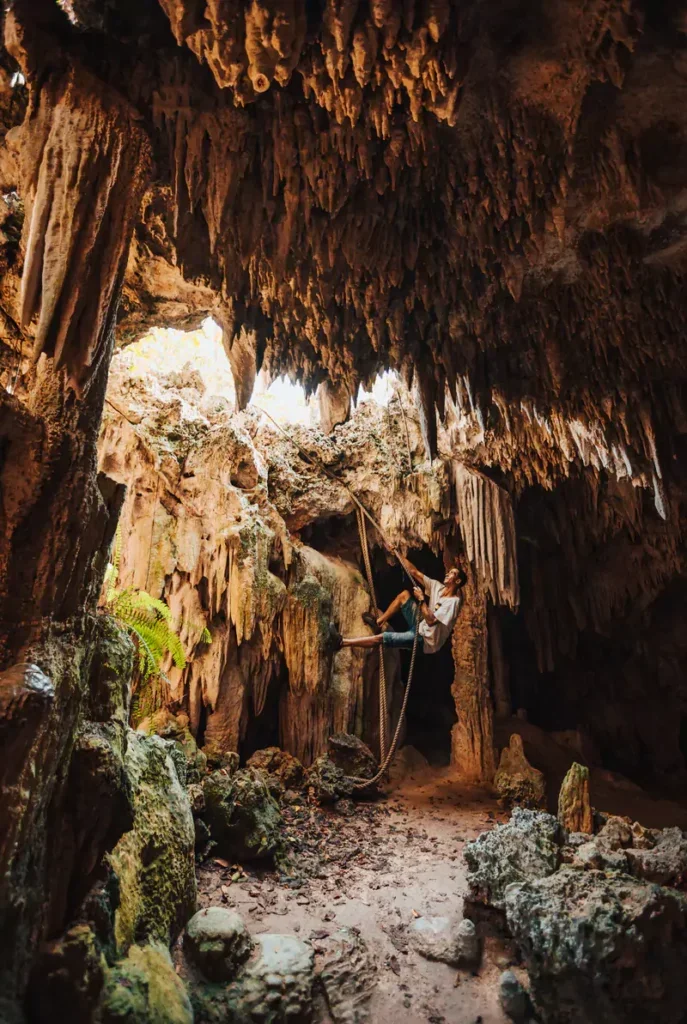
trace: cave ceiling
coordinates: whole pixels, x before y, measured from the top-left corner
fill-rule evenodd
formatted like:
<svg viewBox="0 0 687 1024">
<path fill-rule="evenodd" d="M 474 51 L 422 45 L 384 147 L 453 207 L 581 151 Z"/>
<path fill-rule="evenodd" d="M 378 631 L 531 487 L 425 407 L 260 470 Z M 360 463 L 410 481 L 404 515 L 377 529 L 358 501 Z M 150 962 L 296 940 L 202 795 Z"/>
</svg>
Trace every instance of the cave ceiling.
<svg viewBox="0 0 687 1024">
<path fill-rule="evenodd" d="M 107 88 L 128 108 L 129 130 L 146 132 L 153 167 L 133 237 L 119 317 L 119 340 L 126 343 L 149 325 L 192 325 L 209 312 L 218 319 L 241 362 L 296 376 L 312 388 L 327 377 L 353 389 L 382 367 L 393 366 L 415 380 L 422 405 L 444 412 L 446 389 L 494 430 L 512 437 L 515 419 L 539 417 L 541 437 L 555 433 L 552 416 L 600 431 L 612 456 L 663 480 L 687 427 L 683 409 L 685 370 L 685 252 L 687 248 L 687 3 L 628 0 L 467 0 L 463 2 L 374 0 L 240 2 L 224 0 L 15 0 L 6 19 L 7 48 L 26 73 L 31 97 L 23 132 L 41 117 L 41 108 L 70 91 L 88 134 L 88 92 Z M 65 361 L 76 379 L 88 372 L 77 342 Z M 99 142 L 103 161 L 116 154 Z"/>
</svg>

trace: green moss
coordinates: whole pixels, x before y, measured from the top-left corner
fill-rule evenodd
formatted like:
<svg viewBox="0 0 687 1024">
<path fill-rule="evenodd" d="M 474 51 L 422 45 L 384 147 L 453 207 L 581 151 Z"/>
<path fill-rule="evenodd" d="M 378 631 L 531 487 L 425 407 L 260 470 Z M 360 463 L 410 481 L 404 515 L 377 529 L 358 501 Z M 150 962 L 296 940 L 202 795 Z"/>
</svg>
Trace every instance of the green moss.
<svg viewBox="0 0 687 1024">
<path fill-rule="evenodd" d="M 129 951 L 128 956 L 109 971 L 101 1005 L 101 1024 L 193 1024 L 193 1011 L 184 985 L 176 973 L 168 951 L 162 944 L 152 943 L 145 946 L 133 946 Z"/>
<path fill-rule="evenodd" d="M 196 882 L 194 868 L 195 833 L 189 798 L 178 777 L 167 743 L 158 737 L 131 733 L 125 763 L 134 796 L 134 828 L 122 838 L 109 858 L 120 884 L 120 904 L 115 917 L 115 937 L 118 950 L 125 951 L 132 943 L 150 938 L 171 944 L 196 908 Z"/>
<path fill-rule="evenodd" d="M 241 861 L 273 857 L 281 853 L 282 843 L 281 833 L 282 817 L 278 806 L 270 794 L 264 777 L 261 773 L 250 769 L 245 769 L 231 776 L 218 771 L 207 777 L 203 786 L 206 803 L 205 817 L 213 839 L 217 844 L 218 851 L 224 856 Z"/>
</svg>

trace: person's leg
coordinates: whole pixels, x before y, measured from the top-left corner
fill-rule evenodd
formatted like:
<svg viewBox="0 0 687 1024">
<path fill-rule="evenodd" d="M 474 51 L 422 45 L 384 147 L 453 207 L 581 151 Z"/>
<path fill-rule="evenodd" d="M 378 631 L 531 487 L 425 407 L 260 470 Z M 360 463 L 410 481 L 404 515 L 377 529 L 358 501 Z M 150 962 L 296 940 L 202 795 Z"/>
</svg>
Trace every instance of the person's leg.
<svg viewBox="0 0 687 1024">
<path fill-rule="evenodd" d="M 411 597 L 409 590 L 404 590 L 399 594 L 397 595 L 386 610 L 377 619 L 377 625 L 382 626 L 391 619 L 394 614 L 396 614 Z"/>
<path fill-rule="evenodd" d="M 360 647 L 367 648 L 379 646 L 382 642 L 383 638 L 382 634 L 375 634 L 375 635 L 353 638 L 341 638 L 341 647 Z"/>
</svg>

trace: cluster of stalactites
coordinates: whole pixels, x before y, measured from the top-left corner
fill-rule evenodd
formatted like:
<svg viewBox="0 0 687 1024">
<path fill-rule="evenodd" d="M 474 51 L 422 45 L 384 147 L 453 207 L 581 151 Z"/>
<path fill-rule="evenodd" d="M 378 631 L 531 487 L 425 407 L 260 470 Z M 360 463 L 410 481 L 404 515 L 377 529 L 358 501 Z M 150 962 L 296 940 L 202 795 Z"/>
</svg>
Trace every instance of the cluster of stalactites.
<svg viewBox="0 0 687 1024">
<path fill-rule="evenodd" d="M 515 526 L 511 499 L 508 493 L 481 473 L 471 469 L 459 462 L 454 462 L 452 468 L 461 534 L 468 560 L 472 563 L 478 577 L 488 591 L 494 604 L 505 605 L 514 610 L 518 608 L 520 599 Z"/>
</svg>

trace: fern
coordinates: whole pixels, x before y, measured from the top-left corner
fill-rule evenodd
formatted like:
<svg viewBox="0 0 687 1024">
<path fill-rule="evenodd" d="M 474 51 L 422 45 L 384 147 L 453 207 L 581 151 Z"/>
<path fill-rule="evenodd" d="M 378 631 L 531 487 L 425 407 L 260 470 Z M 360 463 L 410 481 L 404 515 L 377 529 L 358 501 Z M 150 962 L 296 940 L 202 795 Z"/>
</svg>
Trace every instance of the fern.
<svg viewBox="0 0 687 1024">
<path fill-rule="evenodd" d="M 121 590 L 117 587 L 121 554 L 121 534 L 118 527 L 114 542 L 110 561 L 106 570 L 103 589 L 103 603 L 105 608 L 127 631 L 135 643 L 137 654 L 136 672 L 133 685 L 132 708 L 132 719 L 136 725 L 145 717 L 166 704 L 169 697 L 168 682 L 161 666 L 168 655 L 174 664 L 180 670 L 186 665 L 186 657 L 183 645 L 173 623 L 171 610 L 164 601 L 154 597 L 145 591 L 132 588 Z"/>
</svg>

